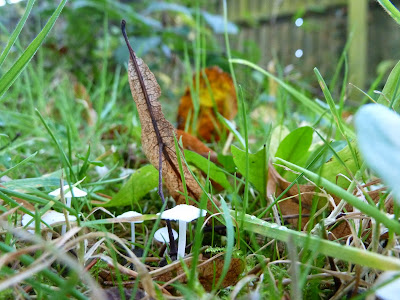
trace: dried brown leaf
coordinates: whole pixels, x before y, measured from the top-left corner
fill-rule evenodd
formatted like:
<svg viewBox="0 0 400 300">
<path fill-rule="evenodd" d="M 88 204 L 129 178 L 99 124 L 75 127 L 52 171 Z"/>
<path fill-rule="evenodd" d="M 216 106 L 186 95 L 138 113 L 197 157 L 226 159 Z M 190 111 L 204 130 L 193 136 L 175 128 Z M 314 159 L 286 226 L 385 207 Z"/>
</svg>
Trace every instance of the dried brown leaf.
<svg viewBox="0 0 400 300">
<path fill-rule="evenodd" d="M 145 154 L 152 165 L 158 169 L 160 165 L 160 151 L 161 153 L 161 161 L 162 175 L 169 192 L 178 204 L 186 203 L 185 196 L 181 194 L 184 190 L 178 163 L 174 139 L 175 129 L 170 122 L 166 120 L 162 111 L 160 102 L 158 100 L 161 95 L 161 90 L 154 75 L 149 69 L 142 59 L 138 58 L 128 44 L 130 55 L 128 69 L 129 82 L 132 95 L 137 107 L 142 128 L 142 147 Z M 188 196 L 196 200 L 200 198 L 202 191 L 184 163 L 182 165 Z M 206 207 L 212 208 L 211 202 Z M 189 199 L 191 205 L 195 203 Z"/>
</svg>

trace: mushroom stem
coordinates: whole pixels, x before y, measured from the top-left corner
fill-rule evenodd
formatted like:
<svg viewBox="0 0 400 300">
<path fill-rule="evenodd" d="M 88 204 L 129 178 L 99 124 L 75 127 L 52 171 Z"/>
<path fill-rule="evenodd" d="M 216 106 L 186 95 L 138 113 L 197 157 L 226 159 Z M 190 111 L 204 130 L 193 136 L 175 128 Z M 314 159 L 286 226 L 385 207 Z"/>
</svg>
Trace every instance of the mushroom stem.
<svg viewBox="0 0 400 300">
<path fill-rule="evenodd" d="M 177 254 L 178 260 L 180 257 L 184 257 L 185 253 L 186 241 L 186 234 L 187 222 L 179 220 L 179 230 L 178 249 Z"/>
<path fill-rule="evenodd" d="M 66 220 L 66 224 L 62 225 L 61 235 L 64 235 L 66 232 L 67 226 L 67 222 L 69 225 L 68 219 L 69 215 L 69 211 L 66 211 L 67 216 Z M 66 202 L 66 206 L 69 208 L 71 208 L 71 206 L 72 198 L 70 197 L 65 197 Z"/>
<path fill-rule="evenodd" d="M 135 249 L 135 244 L 134 246 L 135 240 L 135 223 L 133 222 L 131 222 L 131 241 L 132 245 L 131 248 L 132 250 Z"/>
</svg>

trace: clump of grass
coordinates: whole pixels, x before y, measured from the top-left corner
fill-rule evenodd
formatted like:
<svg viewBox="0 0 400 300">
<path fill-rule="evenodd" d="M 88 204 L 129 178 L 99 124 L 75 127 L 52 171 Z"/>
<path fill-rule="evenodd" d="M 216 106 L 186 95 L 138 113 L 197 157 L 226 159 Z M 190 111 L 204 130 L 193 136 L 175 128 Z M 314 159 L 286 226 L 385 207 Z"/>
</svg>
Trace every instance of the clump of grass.
<svg viewBox="0 0 400 300">
<path fill-rule="evenodd" d="M 180 261 L 173 262 L 152 240 L 154 233 L 164 222 L 156 214 L 164 209 L 153 189 L 140 200 L 129 206 L 111 207 L 98 206 L 120 190 L 125 180 L 119 173 L 126 167 L 140 168 L 147 162 L 140 148 L 140 125 L 131 100 L 126 106 L 118 105 L 127 83 L 126 73 L 120 68 L 108 72 L 105 54 L 100 85 L 85 88 L 89 100 L 77 101 L 68 76 L 59 74 L 68 66 L 62 65 L 46 74 L 44 64 L 45 57 L 39 48 L 59 15 L 65 3 L 61 2 L 41 32 L 13 64 L 6 61 L 9 50 L 16 41 L 35 1 L 28 1 L 26 11 L 0 57 L 0 65 L 11 65 L 0 79 L 0 94 L 3 98 L 1 118 L 5 132 L 0 138 L 3 145 L 0 151 L 2 184 L 0 190 L 0 298 L 19 297 L 103 298 L 108 287 L 116 287 L 122 298 L 141 290 L 155 298 L 169 293 L 191 298 L 196 297 L 233 298 L 237 296 L 247 297 L 252 293 L 261 298 L 281 298 L 290 294 L 292 298 L 322 297 L 327 298 L 367 293 L 382 270 L 400 270 L 396 247 L 400 224 L 384 211 L 385 203 L 391 200 L 386 188 L 372 200 L 370 184 L 379 182 L 367 170 L 366 164 L 359 158 L 354 129 L 344 121 L 341 112 L 345 104 L 341 97 L 339 111 L 321 74 L 316 70 L 317 78 L 325 94 L 328 110 L 281 78 L 246 60 L 233 58 L 229 46 L 229 37 L 225 35 L 229 65 L 239 97 L 238 131 L 232 124 L 221 118 L 235 137 L 234 144 L 240 148 L 232 162 L 241 173 L 231 172 L 224 166 L 215 166 L 208 160 L 205 179 L 191 171 L 205 193 L 213 193 L 211 168 L 227 176 L 232 189 L 221 190 L 221 211 L 206 222 L 201 221 L 189 228 L 190 254 L 184 261 L 190 261 L 190 267 Z M 239 65 L 253 69 L 276 82 L 290 95 L 290 100 L 307 112 L 319 140 L 304 150 L 305 156 L 296 161 L 278 159 L 268 166 L 268 160 L 273 158 L 271 143 L 280 143 L 284 138 L 277 138 L 272 127 L 300 124 L 295 117 L 288 120 L 281 118 L 270 127 L 255 128 L 251 126 L 245 91 L 235 80 Z M 258 186 L 254 175 L 256 169 L 262 167 L 271 171 L 279 163 L 283 174 L 294 174 L 292 183 L 282 178 L 287 184 L 278 194 Z M 62 236 L 58 226 L 40 228 L 41 217 L 51 209 L 65 211 L 77 217 L 77 222 Z M 64 202 L 46 195 L 56 187 L 64 184 L 78 184 L 90 194 L 67 208 Z M 129 220 L 121 221 L 114 217 L 129 208 L 140 211 L 145 215 L 136 235 L 135 251 L 131 251 Z M 203 60 L 200 19 L 196 19 L 197 31 L 195 69 L 199 70 Z M 21 227 L 20 222 L 24 213 L 33 216 L 35 223 L 34 234 Z M 330 160 L 346 174 L 335 173 L 334 180 L 322 177 Z M 212 283 L 208 290 L 202 278 L 201 267 L 208 264 L 212 270 L 207 280 Z M 275 100 L 281 115 L 289 116 L 290 110 L 285 111 L 286 96 Z M 347 224 L 349 233 L 334 237 L 331 233 L 342 223 Z M 298 209 L 288 216 L 283 203 L 297 201 Z M 264 136 L 266 145 L 259 150 L 260 141 L 251 142 L 253 136 Z M 53 231 L 53 238 L 47 241 L 41 234 L 48 231 Z M 307 193 L 314 195 L 312 207 L 307 207 Z M 251 160 L 261 158 L 265 166 L 254 165 Z M 379 232 L 383 225 L 388 230 L 387 239 Z M 306 184 L 312 186 L 312 192 L 301 192 Z M 335 176 L 346 179 L 347 184 L 341 185 Z M 232 278 L 234 263 L 240 272 Z M 347 152 L 338 151 L 338 146 L 347 147 Z M 180 165 L 189 163 L 180 155 Z M 200 207 L 205 207 L 206 195 L 200 202 Z M 213 144 L 218 150 L 225 141 Z M 186 66 L 189 70 L 190 59 L 186 56 Z M 99 167 L 106 167 L 106 172 L 101 174 Z M 36 52 L 39 59 L 30 61 Z M 295 188 L 299 193 L 288 195 Z M 394 202 L 394 214 L 399 214 Z M 300 150 L 295 144 L 292 151 Z M 223 258 L 222 263 L 217 263 L 219 257 Z"/>
</svg>

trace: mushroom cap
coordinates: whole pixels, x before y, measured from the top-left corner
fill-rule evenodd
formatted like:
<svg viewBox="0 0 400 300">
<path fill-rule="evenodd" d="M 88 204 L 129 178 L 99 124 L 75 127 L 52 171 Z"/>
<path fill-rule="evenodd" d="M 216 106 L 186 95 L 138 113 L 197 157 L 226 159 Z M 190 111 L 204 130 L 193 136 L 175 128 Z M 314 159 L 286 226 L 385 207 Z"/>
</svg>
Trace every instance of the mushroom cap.
<svg viewBox="0 0 400 300">
<path fill-rule="evenodd" d="M 166 227 L 164 227 L 157 230 L 154 235 L 154 239 L 158 241 L 159 242 L 165 243 L 169 243 L 170 241 L 168 232 L 168 228 Z M 174 239 L 175 241 L 178 237 L 178 234 L 173 228 L 172 231 Z"/>
<path fill-rule="evenodd" d="M 142 216 L 142 214 L 135 211 L 128 211 L 116 217 L 117 218 L 122 218 L 137 217 Z M 144 221 L 142 220 L 138 221 L 134 221 L 130 223 L 141 223 Z"/>
<path fill-rule="evenodd" d="M 208 213 L 206 211 L 198 208 L 192 205 L 180 204 L 168 210 L 166 210 L 161 214 L 161 218 L 163 219 L 172 220 L 177 220 L 186 222 L 190 222 L 202 216 L 204 216 Z"/>
<path fill-rule="evenodd" d="M 56 211 L 52 210 L 49 210 L 43 215 L 41 219 L 46 223 L 49 225 L 52 225 L 56 223 L 65 221 L 65 215 Z M 28 214 L 25 214 L 22 218 L 22 226 L 24 226 L 34 218 Z M 71 221 L 76 221 L 76 217 L 72 215 L 68 215 L 68 220 Z M 33 221 L 30 225 L 30 227 L 35 227 L 35 221 Z M 47 228 L 45 227 L 47 226 L 42 223 L 40 225 L 41 228 Z M 30 232 L 32 232 L 31 229 Z"/>
<path fill-rule="evenodd" d="M 68 190 L 68 192 L 64 193 L 64 195 L 66 198 L 79 197 L 83 197 L 87 195 L 87 192 L 83 191 L 76 187 L 72 187 L 72 194 L 70 188 L 69 184 L 62 187 L 64 191 Z M 49 193 L 49 195 L 54 196 L 59 196 L 61 191 L 61 188 L 59 188 Z"/>
</svg>

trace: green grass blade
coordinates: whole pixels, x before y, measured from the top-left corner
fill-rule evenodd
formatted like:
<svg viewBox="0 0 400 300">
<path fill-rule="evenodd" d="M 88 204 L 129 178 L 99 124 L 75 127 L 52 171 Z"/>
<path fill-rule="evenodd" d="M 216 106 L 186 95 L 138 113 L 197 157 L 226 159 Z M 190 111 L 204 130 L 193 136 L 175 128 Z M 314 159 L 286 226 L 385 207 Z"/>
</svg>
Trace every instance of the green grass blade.
<svg viewBox="0 0 400 300">
<path fill-rule="evenodd" d="M 5 175 L 21 166 L 28 162 L 36 156 L 38 152 L 36 152 L 34 153 L 12 167 L 0 173 L 0 177 L 6 176 Z"/>
<path fill-rule="evenodd" d="M 8 89 L 18 77 L 30 61 L 35 54 L 54 25 L 61 12 L 67 1 L 68 0 L 63 0 L 59 5 L 42 30 L 26 49 L 23 53 L 10 69 L 4 75 L 0 80 L 0 99 L 5 93 Z"/>
<path fill-rule="evenodd" d="M 217 289 L 222 283 L 229 269 L 231 263 L 234 245 L 234 235 L 235 235 L 231 216 L 227 205 L 223 198 L 221 198 L 221 206 L 226 226 L 227 234 L 227 244 L 223 268 L 221 275 L 217 283 L 216 288 Z"/>
<path fill-rule="evenodd" d="M 20 33 L 30 13 L 34 4 L 35 0 L 29 0 L 27 4 L 26 9 L 21 19 L 18 23 L 15 29 L 11 35 L 5 48 L 1 54 L 0 57 L 0 68 L 5 60 L 11 48 L 14 44 Z"/>
<path fill-rule="evenodd" d="M 364 266 L 380 270 L 400 270 L 400 260 L 396 258 L 382 255 L 372 252 L 349 246 L 344 246 L 336 242 L 325 240 L 315 236 L 309 235 L 305 233 L 292 230 L 284 226 L 279 226 L 274 223 L 270 223 L 257 218 L 255 216 L 245 215 L 244 229 L 274 239 L 286 242 L 290 240 L 297 246 L 302 247 L 306 246 L 310 249 L 314 249 L 321 254 L 325 255 Z M 235 212 L 231 210 L 231 215 L 234 216 Z"/>
<path fill-rule="evenodd" d="M 39 273 L 41 274 L 52 282 L 59 286 L 63 285 L 65 281 L 64 279 L 60 278 L 57 274 L 53 273 L 50 269 L 44 269 Z M 26 254 L 22 254 L 24 255 L 19 256 L 19 260 L 25 265 L 28 266 L 35 262 L 34 258 Z M 15 251 L 15 249 L 1 242 L 0 243 L 0 251 L 4 253 L 13 252 Z M 85 296 L 79 291 L 75 289 L 71 289 L 71 295 L 75 297 L 77 299 L 89 299 Z"/>
<path fill-rule="evenodd" d="M 58 140 L 55 136 L 54 134 L 47 123 L 46 122 L 40 112 L 36 109 L 36 112 L 47 131 L 56 145 L 58 149 L 60 152 L 61 157 L 64 163 L 68 168 L 70 171 L 70 176 L 73 176 L 73 181 L 77 182 L 77 179 L 72 167 L 71 163 L 68 158 L 63 148 Z"/>
<path fill-rule="evenodd" d="M 400 11 L 394 6 L 390 0 L 377 0 L 378 2 L 393 19 L 399 24 L 400 24 Z"/>
</svg>

